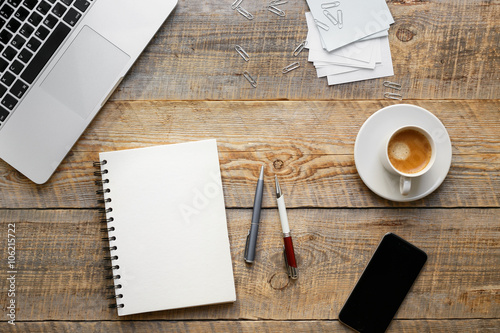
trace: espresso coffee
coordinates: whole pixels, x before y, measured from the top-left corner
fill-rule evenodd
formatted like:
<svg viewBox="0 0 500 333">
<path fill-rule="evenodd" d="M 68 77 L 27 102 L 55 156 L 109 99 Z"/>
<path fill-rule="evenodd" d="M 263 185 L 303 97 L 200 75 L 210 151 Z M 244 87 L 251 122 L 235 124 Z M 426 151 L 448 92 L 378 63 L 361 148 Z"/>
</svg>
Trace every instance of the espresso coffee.
<svg viewBox="0 0 500 333">
<path fill-rule="evenodd" d="M 430 143 L 426 136 L 420 132 L 414 129 L 405 129 L 393 135 L 388 144 L 388 155 L 390 163 L 399 171 L 406 174 L 414 174 L 420 172 L 427 166 L 431 159 L 432 153 L 432 148 Z"/>
</svg>

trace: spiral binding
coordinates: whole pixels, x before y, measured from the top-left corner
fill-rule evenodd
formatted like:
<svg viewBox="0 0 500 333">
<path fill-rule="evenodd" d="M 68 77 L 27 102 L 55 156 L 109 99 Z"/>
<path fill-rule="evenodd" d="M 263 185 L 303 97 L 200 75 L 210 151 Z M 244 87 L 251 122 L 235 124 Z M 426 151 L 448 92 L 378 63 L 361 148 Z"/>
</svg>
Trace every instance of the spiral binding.
<svg viewBox="0 0 500 333">
<path fill-rule="evenodd" d="M 96 190 L 96 194 L 101 196 L 112 191 L 108 188 L 104 188 L 105 184 L 109 184 L 109 179 L 102 177 L 110 172 L 106 169 L 100 168 L 108 163 L 105 159 L 102 161 L 92 163 L 95 168 L 99 168 L 99 170 L 94 172 L 94 176 L 102 178 L 94 182 L 98 186 L 102 186 L 102 189 Z M 101 232 L 106 233 L 107 237 L 102 238 L 103 241 L 110 242 L 116 241 L 116 236 L 109 236 L 109 232 L 115 231 L 115 227 L 108 224 L 114 221 L 114 218 L 107 215 L 114 210 L 110 207 L 103 209 L 105 215 L 100 222 L 106 224 L 106 228 L 100 228 Z M 104 260 L 112 264 L 105 266 L 105 269 L 111 271 L 112 273 L 105 278 L 108 280 L 119 280 L 122 276 L 113 274 L 120 266 L 112 263 L 119 258 L 116 254 L 104 257 Z M 124 308 L 124 303 L 118 303 L 118 299 L 123 298 L 123 294 L 115 294 L 106 297 L 110 300 L 115 299 L 117 302 L 109 304 L 109 308 Z M 114 284 L 107 286 L 106 290 L 113 290 L 122 289 L 122 284 Z M 102 199 L 98 199 L 98 203 L 103 204 L 112 202 L 112 198 L 104 198 Z M 111 245 L 102 248 L 108 252 L 117 250 L 117 246 Z"/>
<path fill-rule="evenodd" d="M 99 195 L 103 195 L 105 193 L 109 193 L 110 191 L 109 187 L 108 189 L 101 190 L 97 190 L 96 193 Z"/>
<path fill-rule="evenodd" d="M 108 218 L 104 218 L 100 220 L 102 221 L 99 222 L 104 223 L 110 223 L 114 221 L 114 218 L 112 217 Z"/>
</svg>

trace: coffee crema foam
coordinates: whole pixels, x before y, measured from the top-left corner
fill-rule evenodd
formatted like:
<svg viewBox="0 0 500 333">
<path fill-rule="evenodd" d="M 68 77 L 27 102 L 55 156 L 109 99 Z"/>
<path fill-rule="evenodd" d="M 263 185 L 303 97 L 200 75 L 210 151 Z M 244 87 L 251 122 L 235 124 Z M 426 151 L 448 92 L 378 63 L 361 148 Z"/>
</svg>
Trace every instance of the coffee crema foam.
<svg viewBox="0 0 500 333">
<path fill-rule="evenodd" d="M 432 154 L 432 147 L 425 135 L 418 131 L 413 129 L 406 129 L 394 135 L 390 140 L 388 146 L 388 155 L 390 163 L 399 171 L 408 174 L 418 173 L 425 168 L 430 161 Z"/>
</svg>

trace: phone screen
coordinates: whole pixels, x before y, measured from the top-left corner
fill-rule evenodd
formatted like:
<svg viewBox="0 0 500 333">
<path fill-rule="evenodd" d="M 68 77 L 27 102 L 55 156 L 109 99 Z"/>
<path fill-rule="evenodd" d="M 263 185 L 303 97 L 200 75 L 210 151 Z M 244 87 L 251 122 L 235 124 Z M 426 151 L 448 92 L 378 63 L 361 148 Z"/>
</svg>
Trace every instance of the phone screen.
<svg viewBox="0 0 500 333">
<path fill-rule="evenodd" d="M 359 332 L 367 333 L 372 332 L 385 332 L 390 323 L 425 263 L 427 259 L 426 253 L 393 233 L 388 233 L 383 238 L 346 302 L 339 315 L 339 321 Z"/>
</svg>

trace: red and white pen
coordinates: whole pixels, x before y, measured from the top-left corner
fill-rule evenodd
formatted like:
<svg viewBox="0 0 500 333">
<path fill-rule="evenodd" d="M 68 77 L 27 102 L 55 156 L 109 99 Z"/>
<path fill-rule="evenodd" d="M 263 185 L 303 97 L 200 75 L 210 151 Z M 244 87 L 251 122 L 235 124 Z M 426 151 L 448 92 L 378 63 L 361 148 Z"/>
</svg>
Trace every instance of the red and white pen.
<svg viewBox="0 0 500 333">
<path fill-rule="evenodd" d="M 279 213 L 281 223 L 283 232 L 284 246 L 284 257 L 289 277 L 293 279 L 298 279 L 298 270 L 292 241 L 286 210 L 284 199 L 283 195 L 280 188 L 277 176 L 275 175 L 276 194 Z"/>
</svg>

